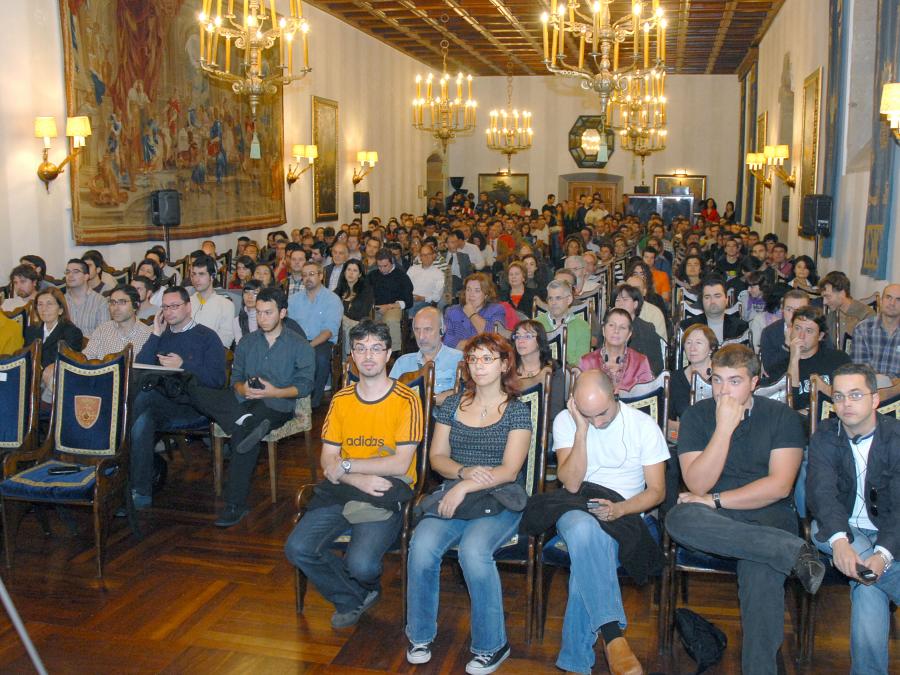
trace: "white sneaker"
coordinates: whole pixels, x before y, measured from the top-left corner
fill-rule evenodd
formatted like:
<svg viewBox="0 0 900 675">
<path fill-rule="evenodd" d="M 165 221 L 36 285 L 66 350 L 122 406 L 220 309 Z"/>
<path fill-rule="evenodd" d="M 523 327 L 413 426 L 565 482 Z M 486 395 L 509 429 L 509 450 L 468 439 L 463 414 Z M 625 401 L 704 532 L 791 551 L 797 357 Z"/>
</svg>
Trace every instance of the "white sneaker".
<svg viewBox="0 0 900 675">
<path fill-rule="evenodd" d="M 465 670 L 470 675 L 487 675 L 496 671 L 505 660 L 509 657 L 511 652 L 509 644 L 507 643 L 493 654 L 485 654 L 477 655 L 467 663 Z"/>
<path fill-rule="evenodd" d="M 411 642 L 406 654 L 407 661 L 411 664 L 415 664 L 416 665 L 428 663 L 431 659 L 432 655 L 431 650 L 432 643 L 413 643 Z"/>
</svg>

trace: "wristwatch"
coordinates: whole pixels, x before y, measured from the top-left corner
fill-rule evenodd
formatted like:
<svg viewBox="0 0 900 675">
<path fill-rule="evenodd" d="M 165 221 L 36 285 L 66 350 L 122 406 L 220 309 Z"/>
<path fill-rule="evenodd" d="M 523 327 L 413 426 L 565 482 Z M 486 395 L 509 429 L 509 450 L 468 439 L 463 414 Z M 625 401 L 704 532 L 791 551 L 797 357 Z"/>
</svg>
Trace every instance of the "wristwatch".
<svg viewBox="0 0 900 675">
<path fill-rule="evenodd" d="M 343 459 L 341 462 L 341 466 L 345 474 L 350 474 L 351 472 L 351 460 L 347 459 Z"/>
<path fill-rule="evenodd" d="M 716 509 L 721 509 L 722 505 L 720 501 L 720 494 L 721 493 L 717 492 L 712 494 L 712 498 Z"/>
<path fill-rule="evenodd" d="M 457 473 L 457 478 L 460 480 L 464 480 L 463 473 L 465 466 L 460 466 L 460 467 Z"/>
<path fill-rule="evenodd" d="M 891 567 L 894 561 L 893 557 L 889 554 L 882 550 L 876 550 L 875 554 L 881 556 L 884 562 L 883 573 L 886 573 Z"/>
</svg>

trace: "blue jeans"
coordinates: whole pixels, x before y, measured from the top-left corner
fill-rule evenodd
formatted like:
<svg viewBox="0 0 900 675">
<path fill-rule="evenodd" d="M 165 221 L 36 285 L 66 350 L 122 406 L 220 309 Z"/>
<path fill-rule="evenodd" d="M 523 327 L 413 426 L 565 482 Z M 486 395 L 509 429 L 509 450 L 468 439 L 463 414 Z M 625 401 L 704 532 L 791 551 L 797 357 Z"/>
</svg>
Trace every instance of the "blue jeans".
<svg viewBox="0 0 900 675">
<path fill-rule="evenodd" d="M 414 643 L 430 643 L 436 638 L 441 563 L 444 553 L 458 543 L 458 556 L 471 601 L 471 651 L 475 654 L 488 654 L 497 651 L 507 642 L 501 583 L 493 553 L 516 533 L 522 514 L 518 512 L 504 511 L 496 515 L 470 520 L 425 517 L 416 528 L 411 539 L 408 561 L 407 612 L 406 636 Z"/>
<path fill-rule="evenodd" d="M 583 511 L 569 511 L 559 518 L 557 525 L 558 532 L 565 542 L 571 560 L 567 605 L 563 624 L 561 649 L 555 665 L 562 670 L 589 674 L 595 661 L 594 646 L 600 626 L 615 621 L 624 629 L 626 621 L 617 574 L 618 562 L 618 543 L 603 530 L 595 517 Z"/>
<path fill-rule="evenodd" d="M 396 540 L 401 526 L 401 513 L 393 514 L 389 520 L 351 525 L 342 514 L 343 505 L 337 505 L 307 511 L 295 527 L 285 545 L 286 556 L 293 565 L 299 568 L 316 587 L 322 596 L 334 605 L 337 611 L 346 612 L 358 608 L 371 590 L 379 589 L 383 557 Z M 350 529 L 351 539 L 343 558 L 333 550 L 334 539 Z"/>
<path fill-rule="evenodd" d="M 851 659 L 853 675 L 883 675 L 889 672 L 888 647 L 890 620 L 889 601 L 900 604 L 900 564 L 895 563 L 888 572 L 882 575 L 875 584 L 867 586 L 854 581 L 849 582 L 851 590 Z M 863 560 L 871 556 L 877 541 L 877 531 L 852 528 L 853 540 L 852 547 Z M 831 556 L 832 550 L 828 542 L 819 542 L 815 537 L 819 525 L 813 520 L 812 533 L 815 544 L 823 552 Z"/>
</svg>

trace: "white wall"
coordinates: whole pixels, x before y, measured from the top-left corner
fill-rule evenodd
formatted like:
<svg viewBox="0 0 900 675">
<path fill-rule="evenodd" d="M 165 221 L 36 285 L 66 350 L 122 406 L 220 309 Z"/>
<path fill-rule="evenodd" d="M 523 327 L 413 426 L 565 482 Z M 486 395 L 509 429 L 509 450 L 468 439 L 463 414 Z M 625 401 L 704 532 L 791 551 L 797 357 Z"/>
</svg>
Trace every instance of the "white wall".
<svg viewBox="0 0 900 675">
<path fill-rule="evenodd" d="M 779 95 L 785 54 L 790 54 L 791 82 L 794 93 L 793 135 L 790 152 L 792 157 L 800 158 L 802 132 L 803 80 L 817 68 L 822 67 L 822 121 L 827 93 L 828 40 L 829 24 L 828 4 L 822 0 L 787 0 L 759 45 L 759 93 L 757 114 L 768 111 L 767 143 L 774 143 L 779 137 Z M 837 206 L 833 215 L 836 231 L 832 258 L 819 258 L 819 274 L 834 270 L 844 271 L 850 277 L 854 296 L 862 297 L 884 287 L 885 283 L 860 274 L 863 249 L 863 232 L 869 187 L 868 160 L 863 166 L 846 164 L 854 159 L 846 153 L 841 169 L 844 173 L 841 193 L 835 197 Z M 761 232 L 776 231 L 787 243 L 791 252 L 813 255 L 814 243 L 797 235 L 801 204 L 797 189 L 791 191 L 776 179 L 777 188 L 765 191 L 762 226 L 756 225 Z M 893 236 L 888 279 L 900 280 L 900 237 Z M 820 126 L 818 181 L 817 191 L 824 192 L 824 126 Z M 781 224 L 781 195 L 791 193 L 790 223 Z M 873 10 L 877 0 L 851 0 L 845 3 L 845 12 L 849 18 L 854 12 L 854 4 L 865 3 L 865 11 Z M 850 59 L 865 58 L 868 51 L 851 42 Z M 894 223 L 900 222 L 900 205 L 895 204 Z M 857 105 L 852 96 L 847 96 L 847 105 Z M 751 129 L 755 129 L 755 120 L 748 120 Z M 842 111 L 845 124 L 847 111 Z M 794 162 L 794 166 L 799 170 L 799 162 Z M 852 24 L 845 27 L 852 32 Z"/>
<path fill-rule="evenodd" d="M 311 143 L 311 95 L 338 100 L 340 131 L 338 179 L 340 220 L 335 225 L 352 219 L 352 173 L 357 149 L 377 150 L 381 160 L 374 172 L 358 186 L 372 194 L 372 215 L 389 215 L 424 207 L 424 201 L 417 199 L 417 186 L 425 184 L 425 160 L 432 149 L 431 139 L 410 129 L 408 106 L 413 95 L 415 74 L 425 70 L 422 64 L 304 3 L 304 13 L 311 25 L 310 60 L 314 72 L 285 90 L 284 108 L 286 157 L 293 143 Z M 0 43 L 0 60 L 6 64 L 6 75 L 0 79 L 0 228 L 0 279 L 4 279 L 21 254 L 35 252 L 47 260 L 50 273 L 59 272 L 67 258 L 79 255 L 86 248 L 75 246 L 71 236 L 71 209 L 68 171 L 53 183 L 48 194 L 34 173 L 40 160 L 41 140 L 33 137 L 33 118 L 37 115 L 54 115 L 62 131 L 66 114 L 63 77 L 63 57 L 57 0 L 36 0 L 3 5 L 8 26 L 15 26 Z M 287 229 L 312 224 L 312 173 L 307 171 L 286 195 Z M 150 244 L 145 242 L 98 247 L 114 267 L 138 258 Z M 172 256 L 181 256 L 196 247 L 196 240 L 172 241 Z M 239 233 L 214 237 L 221 251 L 232 246 Z M 63 155 L 63 138 L 55 139 L 50 161 L 58 161 Z M 287 0 L 278 0 L 279 10 L 287 11 Z"/>
<path fill-rule="evenodd" d="M 666 174 L 683 167 L 688 173 L 708 175 L 708 194 L 716 199 L 721 210 L 727 200 L 734 200 L 737 176 L 740 96 L 738 79 L 733 75 L 667 76 L 666 93 L 669 101 L 667 149 L 646 159 L 646 183 L 652 187 L 654 174 Z M 577 81 L 554 76 L 540 77 L 515 77 L 513 84 L 513 106 L 532 111 L 535 136 L 532 149 L 512 158 L 513 173 L 529 173 L 531 203 L 537 206 L 543 203 L 546 194 L 558 192 L 558 175 L 588 171 L 578 168 L 568 151 L 568 134 L 578 115 L 596 115 L 599 108 L 597 95 L 581 89 Z M 506 166 L 505 156 L 487 149 L 484 136 L 489 110 L 506 106 L 506 77 L 483 77 L 476 80 L 474 95 L 478 102 L 478 128 L 471 136 L 456 140 L 449 149 L 449 173 L 466 177 L 464 187 L 477 193 L 477 173 L 492 173 Z M 629 192 L 641 182 L 640 161 L 631 154 L 617 147 L 608 164 L 599 172 L 624 176 L 625 191 Z"/>
</svg>

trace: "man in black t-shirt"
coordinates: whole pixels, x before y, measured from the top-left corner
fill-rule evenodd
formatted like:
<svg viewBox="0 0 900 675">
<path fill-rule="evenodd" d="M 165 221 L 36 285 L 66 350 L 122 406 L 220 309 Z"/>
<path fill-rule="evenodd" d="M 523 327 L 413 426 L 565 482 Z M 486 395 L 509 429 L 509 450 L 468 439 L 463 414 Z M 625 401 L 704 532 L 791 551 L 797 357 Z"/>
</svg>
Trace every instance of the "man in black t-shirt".
<svg viewBox="0 0 900 675">
<path fill-rule="evenodd" d="M 851 361 L 850 357 L 844 352 L 830 347 L 825 340 L 827 334 L 825 317 L 819 308 L 812 306 L 805 306 L 795 311 L 791 321 L 791 330 L 788 356 L 772 366 L 768 381 L 774 382 L 781 378 L 785 372 L 789 373 L 793 391 L 793 405 L 796 410 L 804 410 L 809 408 L 811 387 L 810 380 L 812 374 L 817 374 L 830 383 L 831 376 L 835 369 Z"/>
<path fill-rule="evenodd" d="M 731 238 L 726 240 L 724 247 L 724 255 L 718 259 L 716 267 L 720 274 L 729 282 L 734 280 L 741 276 L 742 270 L 742 259 L 740 255 L 740 245 L 737 239 Z"/>
<path fill-rule="evenodd" d="M 683 546 L 717 556 L 736 560 L 743 636 L 742 665 L 743 675 L 768 674 L 777 672 L 776 655 L 784 639 L 784 581 L 793 572 L 809 593 L 816 593 L 826 570 L 813 547 L 797 536 L 798 520 L 791 496 L 806 440 L 799 416 L 782 402 L 751 395 L 757 384 L 760 368 L 759 360 L 749 347 L 734 343 L 718 350 L 712 360 L 713 398 L 700 401 L 684 412 L 679 429 L 678 452 L 683 480 L 689 491 L 679 494 L 678 503 L 667 515 L 665 525 L 673 539 Z"/>
</svg>

